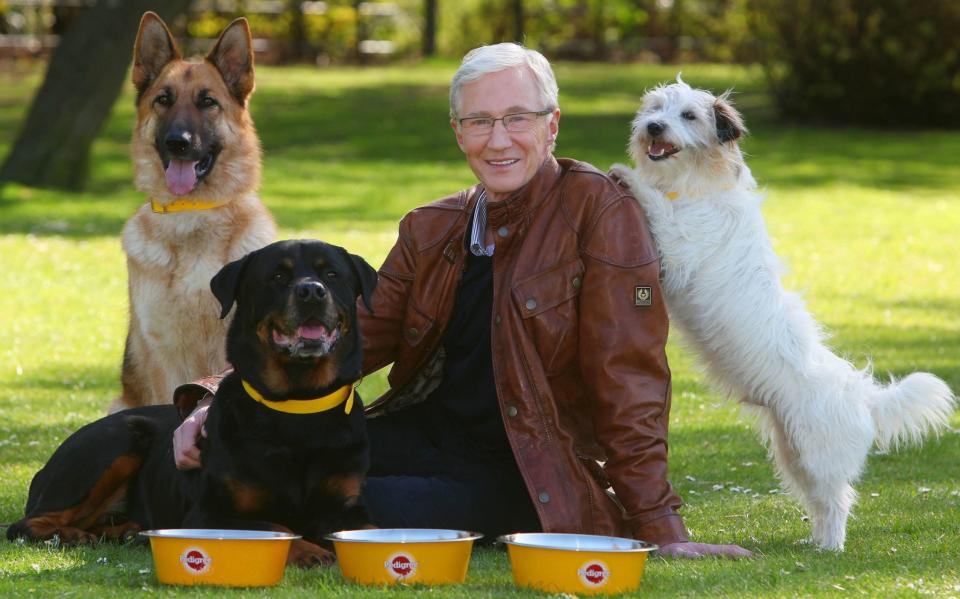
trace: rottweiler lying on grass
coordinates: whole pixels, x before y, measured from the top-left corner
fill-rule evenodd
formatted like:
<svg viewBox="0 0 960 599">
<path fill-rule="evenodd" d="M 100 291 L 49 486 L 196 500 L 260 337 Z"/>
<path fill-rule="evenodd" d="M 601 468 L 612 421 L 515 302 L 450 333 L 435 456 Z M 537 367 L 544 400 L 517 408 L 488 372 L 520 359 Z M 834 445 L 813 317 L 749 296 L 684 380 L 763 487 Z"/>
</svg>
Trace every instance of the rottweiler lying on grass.
<svg viewBox="0 0 960 599">
<path fill-rule="evenodd" d="M 364 413 L 353 388 L 361 373 L 362 347 L 356 319 L 356 300 L 360 296 L 368 307 L 378 275 L 362 258 L 320 241 L 281 241 L 227 264 L 211 281 L 211 287 L 222 307 L 222 318 L 238 305 L 227 338 L 227 357 L 235 369 L 222 381 L 206 420 L 207 435 L 201 446 L 202 469 L 186 472 L 176 470 L 172 452 L 172 435 L 182 418 L 174 404 L 127 409 L 82 427 L 62 444 L 31 482 L 24 518 L 7 528 L 7 537 L 43 540 L 56 536 L 67 545 L 133 537 L 141 529 L 172 528 L 219 528 L 291 531 L 304 536 L 293 544 L 288 562 L 303 566 L 333 563 L 333 554 L 316 544 L 331 531 L 368 526 L 366 510 L 357 503 L 369 460 Z"/>
</svg>

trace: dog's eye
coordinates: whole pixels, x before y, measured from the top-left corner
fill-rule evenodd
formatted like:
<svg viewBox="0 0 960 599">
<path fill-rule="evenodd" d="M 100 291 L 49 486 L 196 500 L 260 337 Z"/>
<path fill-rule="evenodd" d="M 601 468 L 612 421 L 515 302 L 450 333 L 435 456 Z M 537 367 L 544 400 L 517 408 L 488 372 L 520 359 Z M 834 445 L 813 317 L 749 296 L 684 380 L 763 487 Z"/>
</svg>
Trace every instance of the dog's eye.
<svg viewBox="0 0 960 599">
<path fill-rule="evenodd" d="M 288 273 L 281 271 L 277 271 L 272 276 L 272 281 L 279 283 L 286 283 L 289 279 Z"/>
<path fill-rule="evenodd" d="M 685 111 L 681 113 L 682 118 L 686 119 L 687 120 L 696 120 L 696 115 L 691 111 Z"/>
<path fill-rule="evenodd" d="M 217 102 L 213 98 L 208 96 L 205 96 L 200 99 L 199 104 L 200 108 L 208 108 L 212 107 L 217 106 Z"/>
<path fill-rule="evenodd" d="M 327 271 L 329 272 L 325 273 L 326 278 L 330 279 L 334 279 L 338 278 L 339 274 L 335 271 Z"/>
<path fill-rule="evenodd" d="M 164 93 L 156 97 L 155 102 L 162 106 L 168 106 L 172 105 L 172 98 L 170 94 Z"/>
</svg>

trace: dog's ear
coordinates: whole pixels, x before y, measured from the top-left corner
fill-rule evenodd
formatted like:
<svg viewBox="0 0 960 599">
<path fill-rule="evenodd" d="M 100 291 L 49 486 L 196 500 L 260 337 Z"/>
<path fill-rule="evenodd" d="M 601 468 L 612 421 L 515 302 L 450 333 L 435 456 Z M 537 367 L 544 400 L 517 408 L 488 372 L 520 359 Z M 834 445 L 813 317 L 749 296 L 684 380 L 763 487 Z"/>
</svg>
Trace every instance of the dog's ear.
<svg viewBox="0 0 960 599">
<path fill-rule="evenodd" d="M 221 304 L 221 319 L 225 318 L 229 313 L 236 300 L 239 282 L 241 279 L 242 274 L 251 254 L 248 254 L 242 258 L 227 264 L 212 278 L 210 284 L 212 292 Z"/>
<path fill-rule="evenodd" d="M 169 30 L 163 21 L 156 13 L 148 11 L 142 16 L 134 47 L 132 79 L 137 91 L 137 101 L 155 80 L 166 65 L 173 60 L 181 58 L 180 52 Z"/>
<path fill-rule="evenodd" d="M 713 105 L 716 125 L 716 131 L 718 139 L 720 143 L 725 143 L 736 140 L 746 133 L 746 129 L 743 123 L 741 115 L 732 107 L 728 100 L 730 92 L 728 91 L 716 99 Z"/>
<path fill-rule="evenodd" d="M 372 294 L 378 282 L 378 278 L 377 271 L 361 257 L 344 251 L 349 260 L 353 272 L 359 285 L 358 296 L 362 297 L 363 302 L 368 311 L 373 312 L 372 303 Z"/>
<path fill-rule="evenodd" d="M 255 84 L 254 69 L 254 55 L 252 45 L 252 38 L 247 20 L 242 17 L 234 20 L 221 34 L 215 46 L 205 58 L 214 65 L 223 77 L 231 93 L 241 105 L 245 105 L 247 98 L 254 89 Z"/>
</svg>

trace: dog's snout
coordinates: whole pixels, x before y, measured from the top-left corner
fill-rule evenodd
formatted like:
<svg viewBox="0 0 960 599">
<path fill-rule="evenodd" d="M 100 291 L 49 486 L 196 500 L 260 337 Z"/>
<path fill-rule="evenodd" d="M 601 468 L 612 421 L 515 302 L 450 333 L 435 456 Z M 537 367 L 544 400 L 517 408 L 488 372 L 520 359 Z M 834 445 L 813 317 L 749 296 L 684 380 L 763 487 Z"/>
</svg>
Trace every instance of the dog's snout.
<svg viewBox="0 0 960 599">
<path fill-rule="evenodd" d="M 295 288 L 296 297 L 301 301 L 306 302 L 320 302 L 327 296 L 327 290 L 323 284 L 317 281 L 304 281 L 297 284 Z"/>
<path fill-rule="evenodd" d="M 647 124 L 647 131 L 649 135 L 654 136 L 658 136 L 663 133 L 666 127 L 662 122 L 657 121 L 653 121 Z"/>
<path fill-rule="evenodd" d="M 164 140 L 164 144 L 168 151 L 176 155 L 183 154 L 187 152 L 191 147 L 193 142 L 193 135 L 188 131 L 183 129 L 170 130 Z"/>
</svg>

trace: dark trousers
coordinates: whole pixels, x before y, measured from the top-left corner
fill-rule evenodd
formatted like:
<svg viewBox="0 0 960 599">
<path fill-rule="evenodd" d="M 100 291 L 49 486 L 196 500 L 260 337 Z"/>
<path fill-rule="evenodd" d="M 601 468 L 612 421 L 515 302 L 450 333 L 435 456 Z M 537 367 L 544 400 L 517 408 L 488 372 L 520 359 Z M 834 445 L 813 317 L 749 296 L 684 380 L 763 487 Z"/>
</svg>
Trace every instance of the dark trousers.
<svg viewBox="0 0 960 599">
<path fill-rule="evenodd" d="M 371 454 L 371 466 L 362 496 L 374 524 L 381 528 L 440 528 L 472 531 L 484 534 L 486 542 L 494 540 L 498 535 L 524 531 L 540 531 L 540 523 L 513 456 L 507 451 L 495 452 L 474 447 L 460 431 L 440 425 L 426 413 L 426 409 L 417 406 L 398 413 L 368 419 Z"/>
</svg>

